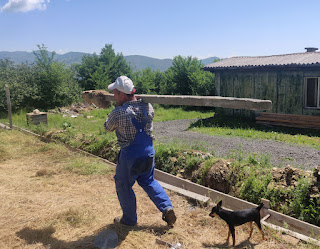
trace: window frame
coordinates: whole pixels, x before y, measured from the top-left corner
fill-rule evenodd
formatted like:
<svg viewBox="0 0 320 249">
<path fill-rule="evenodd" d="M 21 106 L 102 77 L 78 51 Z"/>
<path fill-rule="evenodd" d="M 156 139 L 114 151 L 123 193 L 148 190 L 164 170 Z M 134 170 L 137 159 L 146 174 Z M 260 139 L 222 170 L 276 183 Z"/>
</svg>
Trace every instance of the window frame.
<svg viewBox="0 0 320 249">
<path fill-rule="evenodd" d="M 307 109 L 320 109 L 320 77 L 305 77 L 304 80 L 304 108 Z M 317 83 L 318 87 L 317 92 L 317 105 L 316 107 L 308 106 L 307 105 L 307 83 L 308 79 L 317 79 Z"/>
</svg>

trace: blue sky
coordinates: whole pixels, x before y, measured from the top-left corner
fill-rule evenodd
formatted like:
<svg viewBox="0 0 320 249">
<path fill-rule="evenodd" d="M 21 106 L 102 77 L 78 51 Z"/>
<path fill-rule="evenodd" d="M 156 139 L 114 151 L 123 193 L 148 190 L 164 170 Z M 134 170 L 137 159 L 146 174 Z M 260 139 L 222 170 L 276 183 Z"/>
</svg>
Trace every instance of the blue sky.
<svg viewBox="0 0 320 249">
<path fill-rule="evenodd" d="M 99 53 L 105 44 L 111 44 L 116 52 L 125 55 L 142 55 L 161 59 L 170 58 L 179 55 L 196 57 L 200 59 L 215 56 L 222 58 L 237 56 L 258 56 L 304 52 L 306 47 L 320 47 L 319 17 L 320 1 L 315 0 L 186 0 L 17 0 L 0 0 L 0 51 L 26 51 L 30 52 L 37 49 L 37 44 L 43 44 L 50 50 L 58 53 L 77 52 Z"/>
</svg>

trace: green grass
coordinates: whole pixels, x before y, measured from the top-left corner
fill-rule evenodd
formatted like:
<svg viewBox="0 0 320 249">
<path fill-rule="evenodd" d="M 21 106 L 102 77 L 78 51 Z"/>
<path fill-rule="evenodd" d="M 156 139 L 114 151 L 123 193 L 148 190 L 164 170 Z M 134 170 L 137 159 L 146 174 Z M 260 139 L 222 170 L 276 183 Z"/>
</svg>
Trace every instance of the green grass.
<svg viewBox="0 0 320 249">
<path fill-rule="evenodd" d="M 86 113 L 76 118 L 72 118 L 69 116 L 62 117 L 64 116 L 61 114 L 54 114 L 48 113 L 48 130 L 53 129 L 60 129 L 73 128 L 88 133 L 97 134 L 101 134 L 103 130 L 103 124 L 108 115 L 113 109 L 113 107 L 111 107 L 107 109 L 96 109 Z M 181 119 L 196 119 L 212 117 L 215 113 L 212 111 L 205 111 L 198 109 L 193 110 L 180 107 L 172 108 L 174 107 L 165 107 L 158 105 L 154 105 L 155 115 L 154 122 L 158 122 L 165 121 Z M 27 112 L 25 110 L 21 110 L 20 112 L 13 114 L 13 124 L 20 127 L 27 127 L 26 116 Z M 5 114 L 0 115 L 0 123 L 8 123 L 8 120 Z"/>
<path fill-rule="evenodd" d="M 99 161 L 95 159 L 90 158 L 81 156 L 78 157 L 68 161 L 64 164 L 64 168 L 69 171 L 80 175 L 101 175 L 108 174 L 114 171 L 114 169 Z"/>
<path fill-rule="evenodd" d="M 155 112 L 155 116 L 154 121 L 157 122 L 174 120 L 189 119 L 199 119 L 208 118 L 214 116 L 214 111 L 210 110 L 201 110 L 200 108 L 196 108 L 176 107 L 165 107 L 157 105 L 154 105 Z"/>
<path fill-rule="evenodd" d="M 247 139 L 262 139 L 271 140 L 293 144 L 308 146 L 320 150 L 320 131 L 318 130 L 299 129 L 289 128 L 273 127 L 273 128 L 260 125 L 251 120 L 237 117 L 226 117 L 217 115 L 217 117 L 212 118 L 205 120 L 199 120 L 194 123 L 190 125 L 190 130 L 197 132 L 202 133 L 213 136 L 222 136 L 241 137 Z"/>
<path fill-rule="evenodd" d="M 199 120 L 190 125 L 190 130 L 201 133 L 213 136 L 228 136 L 241 137 L 247 139 L 264 139 L 312 147 L 320 150 L 320 130 L 305 130 L 290 128 L 269 128 L 264 126 L 258 125 L 253 121 L 246 119 L 234 117 L 226 117 L 222 115 L 214 116 L 214 112 L 209 109 L 204 110 L 200 108 L 172 107 L 166 107 L 158 105 L 154 105 L 155 113 L 154 121 L 157 122 L 182 119 L 197 119 Z M 95 109 L 76 118 L 72 118 L 68 116 L 63 117 L 63 114 L 54 114 L 48 113 L 48 126 L 41 125 L 28 127 L 26 121 L 26 111 L 23 110 L 13 115 L 13 124 L 20 127 L 28 128 L 40 134 L 62 130 L 67 131 L 66 134 L 71 137 L 79 134 L 99 136 L 103 135 L 109 140 L 115 139 L 115 133 L 107 133 L 104 131 L 103 124 L 107 116 L 113 110 L 113 106 L 107 109 Z M 4 113 L 0 119 L 0 123 L 9 123 Z"/>
</svg>

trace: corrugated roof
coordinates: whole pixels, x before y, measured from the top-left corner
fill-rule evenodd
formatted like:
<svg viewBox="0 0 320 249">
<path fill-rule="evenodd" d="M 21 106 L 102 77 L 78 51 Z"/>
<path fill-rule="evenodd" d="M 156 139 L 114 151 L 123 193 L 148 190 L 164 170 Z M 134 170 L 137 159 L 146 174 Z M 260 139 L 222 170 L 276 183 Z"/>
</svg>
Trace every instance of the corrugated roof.
<svg viewBox="0 0 320 249">
<path fill-rule="evenodd" d="M 227 58 L 222 60 L 205 66 L 203 69 L 206 70 L 222 69 L 227 68 L 233 69 L 249 67 L 263 67 L 286 66 L 297 66 L 320 65 L 320 52 L 306 52 L 302 53 L 298 53 L 279 55 L 266 56 L 248 57 L 235 57 Z"/>
</svg>

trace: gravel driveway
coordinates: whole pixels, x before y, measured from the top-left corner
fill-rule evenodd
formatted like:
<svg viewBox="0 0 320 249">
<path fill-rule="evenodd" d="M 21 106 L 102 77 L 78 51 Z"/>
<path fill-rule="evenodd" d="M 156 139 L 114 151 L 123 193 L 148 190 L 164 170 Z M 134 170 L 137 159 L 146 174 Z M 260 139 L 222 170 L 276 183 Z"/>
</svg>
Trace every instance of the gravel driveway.
<svg viewBox="0 0 320 249">
<path fill-rule="evenodd" d="M 153 133 L 156 139 L 163 142 L 174 141 L 180 140 L 185 143 L 194 144 L 203 144 L 209 147 L 209 150 L 214 151 L 216 157 L 221 157 L 225 156 L 232 150 L 239 150 L 240 147 L 246 153 L 261 153 L 265 155 L 270 155 L 270 159 L 272 164 L 277 167 L 283 167 L 289 165 L 307 170 L 310 170 L 316 166 L 320 166 L 320 150 L 318 150 L 308 147 L 294 145 L 290 145 L 285 143 L 268 140 L 245 139 L 237 137 L 211 136 L 190 131 L 187 131 L 188 126 L 193 120 L 173 120 L 175 121 L 154 122 L 154 131 Z"/>
</svg>

